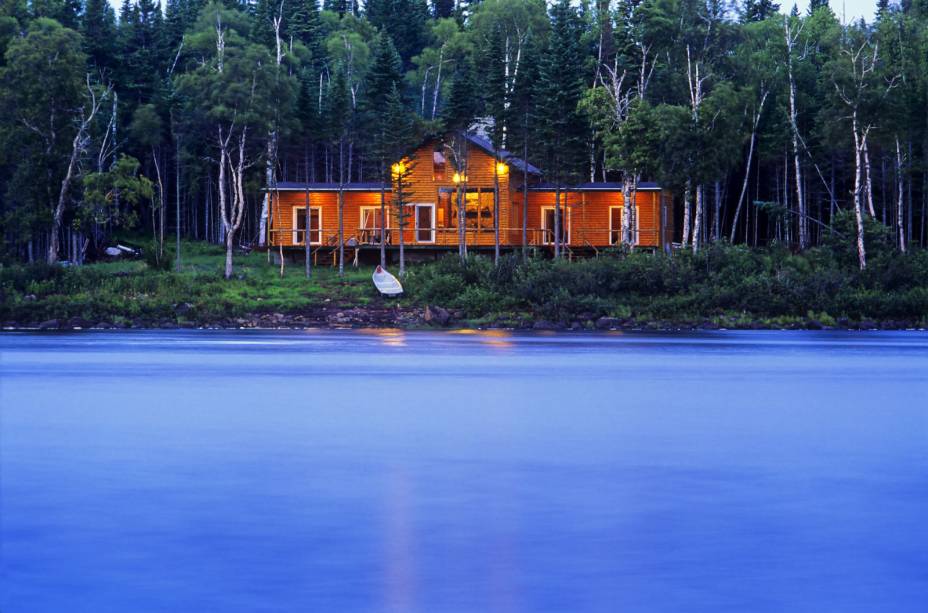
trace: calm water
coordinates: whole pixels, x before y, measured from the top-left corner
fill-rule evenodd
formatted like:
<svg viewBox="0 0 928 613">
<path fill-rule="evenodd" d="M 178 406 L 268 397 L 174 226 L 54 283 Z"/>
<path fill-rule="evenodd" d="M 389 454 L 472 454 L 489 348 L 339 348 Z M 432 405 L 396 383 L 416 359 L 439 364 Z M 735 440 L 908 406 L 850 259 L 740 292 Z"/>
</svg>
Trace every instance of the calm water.
<svg viewBox="0 0 928 613">
<path fill-rule="evenodd" d="M 0 612 L 284 611 L 925 611 L 928 600 L 928 335 L 921 333 L 713 333 L 709 334 L 512 336 L 504 334 L 107 332 L 54 335 L 0 334 Z"/>
</svg>

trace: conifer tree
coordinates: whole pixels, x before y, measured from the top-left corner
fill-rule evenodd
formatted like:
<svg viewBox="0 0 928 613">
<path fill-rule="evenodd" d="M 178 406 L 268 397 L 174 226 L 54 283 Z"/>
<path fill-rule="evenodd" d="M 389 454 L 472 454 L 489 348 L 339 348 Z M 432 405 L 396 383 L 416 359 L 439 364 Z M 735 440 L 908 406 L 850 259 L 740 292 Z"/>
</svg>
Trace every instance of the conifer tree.
<svg viewBox="0 0 928 613">
<path fill-rule="evenodd" d="M 98 70 L 108 72 L 118 62 L 115 57 L 116 47 L 116 30 L 115 13 L 106 0 L 87 0 L 84 12 L 81 18 L 81 26 L 80 30 L 83 37 L 83 48 L 88 60 L 89 64 Z"/>
<path fill-rule="evenodd" d="M 740 14 L 742 23 L 748 23 L 758 21 L 762 21 L 778 13 L 780 9 L 780 5 L 772 0 L 745 0 L 741 8 Z"/>
<path fill-rule="evenodd" d="M 420 52 L 426 46 L 426 26 L 429 19 L 429 10 L 426 0 L 368 0 L 366 4 L 366 15 L 369 23 L 390 35 L 397 50 L 407 68 L 412 57 Z"/>
<path fill-rule="evenodd" d="M 581 78 L 582 54 L 579 43 L 580 37 L 580 24 L 578 15 L 568 0 L 559 0 L 550 11 L 551 27 L 547 48 L 540 67 L 537 95 L 538 103 L 537 122 L 541 144 L 547 164 L 547 178 L 555 184 L 554 234 L 553 238 L 555 258 L 560 256 L 562 235 L 566 236 L 567 232 L 562 233 L 561 192 L 566 185 L 580 177 L 585 158 L 587 124 L 578 109 L 583 87 Z"/>
<path fill-rule="evenodd" d="M 312 65 L 317 68 L 325 62 L 324 39 L 322 25 L 317 0 L 290 0 L 285 6 L 284 34 L 288 44 L 298 41 L 304 45 L 311 54 Z"/>
<path fill-rule="evenodd" d="M 454 0 L 433 0 L 433 14 L 436 19 L 449 18 L 454 15 L 455 4 Z"/>
<path fill-rule="evenodd" d="M 829 8 L 829 0 L 809 0 L 808 13 L 810 15 L 814 14 L 817 9 L 821 8 Z"/>
<path fill-rule="evenodd" d="M 391 124 L 403 109 L 403 102 L 398 90 L 402 82 L 402 62 L 388 34 L 382 33 L 377 42 L 374 53 L 373 63 L 368 75 L 364 106 L 365 123 L 370 137 L 371 153 L 378 163 L 378 172 L 381 184 L 380 197 L 379 241 L 381 266 L 386 266 L 386 186 L 392 164 L 398 160 L 394 157 L 396 153 L 394 128 Z"/>
</svg>

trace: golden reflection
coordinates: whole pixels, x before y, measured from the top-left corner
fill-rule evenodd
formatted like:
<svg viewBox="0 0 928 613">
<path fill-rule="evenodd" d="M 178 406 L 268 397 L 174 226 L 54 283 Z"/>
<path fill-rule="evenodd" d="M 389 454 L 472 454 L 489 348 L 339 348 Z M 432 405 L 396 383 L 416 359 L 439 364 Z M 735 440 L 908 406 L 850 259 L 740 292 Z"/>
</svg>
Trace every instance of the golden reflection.
<svg viewBox="0 0 928 613">
<path fill-rule="evenodd" d="M 481 343 L 488 346 L 501 349 L 511 348 L 514 343 L 508 338 L 512 336 L 510 331 L 502 329 L 489 329 L 487 330 L 480 331 Z"/>
<path fill-rule="evenodd" d="M 372 328 L 359 331 L 373 336 L 379 337 L 383 345 L 394 347 L 402 347 L 406 346 L 406 333 L 403 329 L 395 328 Z"/>
</svg>

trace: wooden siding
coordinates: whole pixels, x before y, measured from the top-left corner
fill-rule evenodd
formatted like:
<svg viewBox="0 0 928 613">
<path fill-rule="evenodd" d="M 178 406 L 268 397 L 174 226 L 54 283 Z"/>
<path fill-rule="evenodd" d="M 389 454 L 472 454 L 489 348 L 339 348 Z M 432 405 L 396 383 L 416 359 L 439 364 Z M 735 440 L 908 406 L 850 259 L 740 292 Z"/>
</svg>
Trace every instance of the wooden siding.
<svg viewBox="0 0 928 613">
<path fill-rule="evenodd" d="M 439 149 L 446 158 L 444 178 L 436 179 L 433 172 L 433 154 L 436 149 L 435 140 L 419 148 L 409 159 L 410 172 L 407 181 L 410 185 L 406 199 L 409 204 L 430 204 L 435 206 L 435 245 L 457 246 L 458 238 L 455 196 L 451 193 L 451 212 L 440 209 L 440 190 L 453 190 L 457 187 L 453 180 L 454 171 L 446 149 Z M 482 199 L 492 207 L 496 161 L 494 157 L 475 145 L 468 143 L 467 158 L 467 181 L 465 187 L 469 190 L 479 189 L 485 195 Z M 499 195 L 500 239 L 502 244 L 506 244 L 506 232 L 511 223 L 511 200 L 508 174 L 499 179 Z M 478 229 L 468 228 L 466 244 L 476 246 L 494 246 L 494 234 L 491 221 L 488 227 Z M 420 244 L 415 240 L 414 219 L 410 216 L 404 236 L 404 242 L 411 245 Z M 393 227 L 398 227 L 398 220 L 394 214 Z M 392 243 L 397 244 L 398 240 L 395 236 Z"/>
<path fill-rule="evenodd" d="M 406 245 L 456 248 L 458 243 L 457 212 L 454 196 L 453 168 L 449 159 L 446 163 L 444 177 L 435 178 L 433 171 L 433 154 L 436 149 L 433 141 L 419 148 L 409 159 L 406 228 L 402 236 Z M 571 248 L 610 247 L 610 208 L 624 206 L 621 190 L 611 191 L 562 191 L 562 210 L 569 225 L 569 244 Z M 668 191 L 640 190 L 636 196 L 638 211 L 638 245 L 649 247 L 658 247 L 669 243 L 673 235 L 673 200 Z M 518 247 L 522 244 L 521 224 L 523 201 L 521 174 L 512 171 L 499 179 L 499 210 L 500 242 L 502 246 Z M 280 191 L 273 200 L 271 229 L 273 245 L 293 246 L 294 209 L 305 206 L 306 194 L 300 191 Z M 344 191 L 344 234 L 346 242 L 376 243 L 378 239 L 360 231 L 362 207 L 380 207 L 380 191 Z M 475 145 L 469 144 L 467 190 L 478 190 L 477 198 L 492 211 L 493 177 L 496 162 L 493 156 Z M 322 246 L 337 246 L 338 226 L 337 192 L 332 191 L 310 192 L 310 207 L 320 207 L 322 214 Z M 545 208 L 554 206 L 554 191 L 530 191 L 528 195 L 528 241 L 530 245 L 547 246 L 542 214 Z M 433 221 L 434 241 L 419 241 L 416 229 L 415 204 L 426 204 L 434 207 Z M 468 246 L 492 247 L 494 243 L 492 218 L 478 218 L 481 229 L 467 227 L 466 238 Z M 386 195 L 388 214 L 388 244 L 395 247 L 399 244 L 397 211 L 391 205 L 394 196 L 388 191 Z M 446 200 L 440 196 L 441 192 L 449 193 Z"/>
<path fill-rule="evenodd" d="M 610 246 L 610 211 L 612 207 L 624 207 L 624 199 L 621 191 L 587 191 L 583 192 L 562 192 L 561 197 L 562 214 L 569 224 L 569 246 L 578 248 L 589 247 L 601 248 Z M 660 208 L 664 192 L 654 191 L 638 191 L 635 198 L 638 209 L 638 246 L 659 247 Z M 543 209 L 555 206 L 556 194 L 552 191 L 530 192 L 528 202 L 528 240 L 531 245 L 543 245 L 542 233 L 543 226 L 542 213 Z M 517 210 L 518 229 L 510 233 L 512 244 L 521 245 L 521 221 L 522 195 L 519 191 L 514 197 L 513 207 Z M 620 229 L 621 216 L 617 226 L 614 230 Z"/>
<path fill-rule="evenodd" d="M 293 243 L 294 209 L 301 209 L 305 206 L 306 198 L 305 192 L 283 191 L 274 200 L 271 229 L 273 237 L 272 245 L 294 246 L 298 243 Z M 320 207 L 322 215 L 322 245 L 337 245 L 338 229 L 338 207 L 337 192 L 310 192 L 310 207 Z M 373 206 L 380 207 L 380 194 L 376 192 L 345 192 L 344 219 L 344 232 L 345 240 L 358 237 L 360 225 L 360 213 L 361 207 Z M 388 192 L 387 197 L 389 202 L 390 195 Z"/>
</svg>

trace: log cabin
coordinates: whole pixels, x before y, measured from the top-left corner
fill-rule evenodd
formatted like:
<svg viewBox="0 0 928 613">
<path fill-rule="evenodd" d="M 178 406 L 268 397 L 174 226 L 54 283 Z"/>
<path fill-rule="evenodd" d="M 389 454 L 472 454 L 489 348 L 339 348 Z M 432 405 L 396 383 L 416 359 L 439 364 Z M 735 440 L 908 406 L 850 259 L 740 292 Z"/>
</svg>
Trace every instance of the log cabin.
<svg viewBox="0 0 928 613">
<path fill-rule="evenodd" d="M 378 250 L 382 239 L 391 253 L 400 245 L 399 227 L 403 225 L 402 242 L 409 253 L 426 252 L 433 254 L 458 249 L 461 235 L 468 250 L 484 251 L 493 249 L 497 223 L 502 251 L 520 250 L 523 244 L 523 214 L 527 218 L 524 241 L 529 248 L 554 251 L 555 207 L 559 199 L 561 215 L 561 245 L 568 256 L 589 254 L 620 245 L 622 217 L 625 205 L 621 183 L 597 182 L 561 187 L 545 182 L 542 170 L 505 150 L 495 149 L 489 140 L 476 134 L 466 134 L 463 141 L 453 142 L 452 136 L 429 138 L 405 159 L 393 165 L 393 180 L 382 186 L 380 182 L 339 184 L 282 182 L 270 189 L 271 199 L 268 245 L 283 250 L 305 250 L 307 204 L 310 208 L 308 237 L 313 254 L 334 252 L 338 245 L 339 191 L 344 196 L 343 219 L 345 245 L 359 253 Z M 634 241 L 637 247 L 669 250 L 673 236 L 673 194 L 654 183 L 641 182 L 634 196 L 637 214 Z M 381 224 L 381 197 L 386 202 L 386 222 Z M 494 194 L 498 191 L 498 220 L 494 219 Z M 460 231 L 459 211 L 463 212 L 464 232 Z M 399 200 L 405 213 L 401 220 Z"/>
</svg>

